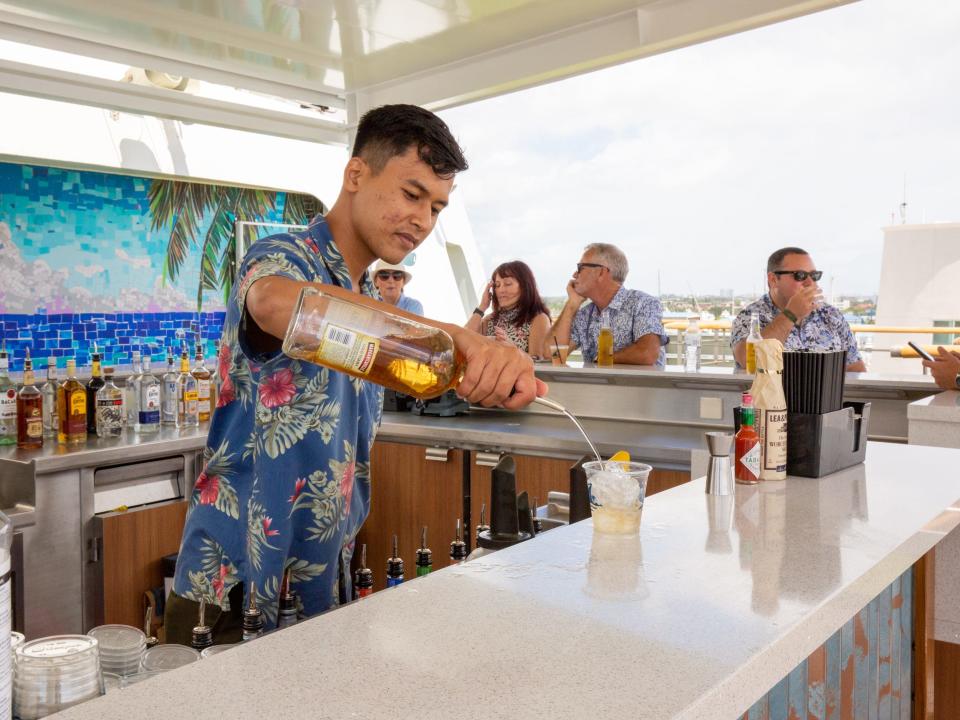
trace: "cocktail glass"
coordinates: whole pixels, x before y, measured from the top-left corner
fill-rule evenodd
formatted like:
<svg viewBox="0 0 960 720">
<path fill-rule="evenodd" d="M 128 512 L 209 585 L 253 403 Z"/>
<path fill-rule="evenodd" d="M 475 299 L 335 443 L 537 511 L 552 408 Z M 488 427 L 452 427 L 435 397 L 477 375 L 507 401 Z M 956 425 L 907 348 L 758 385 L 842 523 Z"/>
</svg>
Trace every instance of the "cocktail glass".
<svg viewBox="0 0 960 720">
<path fill-rule="evenodd" d="M 595 533 L 628 535 L 638 533 L 646 488 L 651 466 L 643 463 L 619 461 L 591 461 L 583 464 L 587 479 L 594 529 Z"/>
</svg>

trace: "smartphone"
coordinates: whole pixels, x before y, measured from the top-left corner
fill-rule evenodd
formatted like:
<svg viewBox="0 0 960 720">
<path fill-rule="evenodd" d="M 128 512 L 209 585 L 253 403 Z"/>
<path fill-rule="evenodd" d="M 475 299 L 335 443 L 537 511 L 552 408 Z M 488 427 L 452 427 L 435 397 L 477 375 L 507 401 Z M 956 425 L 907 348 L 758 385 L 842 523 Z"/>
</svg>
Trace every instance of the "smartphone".
<svg viewBox="0 0 960 720">
<path fill-rule="evenodd" d="M 930 361 L 934 361 L 933 357 L 921 347 L 911 341 L 908 341 L 908 345 L 915 351 L 917 352 L 919 356 L 925 360 Z"/>
</svg>

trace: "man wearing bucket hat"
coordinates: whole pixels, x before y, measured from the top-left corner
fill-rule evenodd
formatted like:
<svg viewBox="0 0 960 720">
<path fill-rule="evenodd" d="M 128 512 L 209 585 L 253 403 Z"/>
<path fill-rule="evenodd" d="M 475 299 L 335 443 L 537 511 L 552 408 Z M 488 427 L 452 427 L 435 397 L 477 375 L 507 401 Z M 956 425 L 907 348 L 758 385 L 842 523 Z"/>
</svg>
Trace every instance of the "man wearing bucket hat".
<svg viewBox="0 0 960 720">
<path fill-rule="evenodd" d="M 405 266 L 389 263 L 380 259 L 375 266 L 373 275 L 374 283 L 383 301 L 394 305 L 403 310 L 422 316 L 424 315 L 423 307 L 421 302 L 404 294 L 403 289 L 412 279 L 412 273 Z"/>
</svg>

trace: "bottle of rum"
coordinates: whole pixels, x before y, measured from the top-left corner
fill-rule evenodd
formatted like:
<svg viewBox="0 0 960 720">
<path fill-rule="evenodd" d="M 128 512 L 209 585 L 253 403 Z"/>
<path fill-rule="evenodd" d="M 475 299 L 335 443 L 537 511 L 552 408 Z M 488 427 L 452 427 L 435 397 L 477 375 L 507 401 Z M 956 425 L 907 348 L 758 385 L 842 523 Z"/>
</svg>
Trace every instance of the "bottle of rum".
<svg viewBox="0 0 960 720">
<path fill-rule="evenodd" d="M 166 371 L 161 380 L 161 425 L 167 425 L 176 426 L 178 415 L 177 374 L 174 368 L 174 360 L 172 348 L 168 348 L 166 360 Z"/>
<path fill-rule="evenodd" d="M 43 396 L 35 384 L 34 374 L 29 349 L 27 349 L 24 363 L 23 384 L 17 395 L 17 446 L 22 449 L 40 449 L 43 444 Z"/>
<path fill-rule="evenodd" d="M 202 343 L 197 341 L 195 351 L 195 364 L 191 373 L 196 380 L 198 404 L 198 419 L 200 423 L 209 422 L 213 408 L 212 397 L 212 374 L 205 364 Z"/>
<path fill-rule="evenodd" d="M 124 399 L 126 414 L 126 424 L 132 428 L 136 425 L 138 416 L 139 386 L 142 372 L 141 363 L 141 355 L 140 351 L 134 350 L 132 353 L 132 369 L 131 374 L 126 380 L 124 388 Z"/>
<path fill-rule="evenodd" d="M 743 484 L 757 484 L 760 478 L 761 452 L 760 438 L 755 429 L 755 410 L 752 404 L 752 396 L 745 391 L 740 411 L 740 429 L 735 437 L 735 482 Z"/>
<path fill-rule="evenodd" d="M 8 373 L 9 360 L 4 339 L 0 351 L 0 445 L 14 445 L 17 441 L 17 390 Z"/>
<path fill-rule="evenodd" d="M 421 399 L 436 397 L 457 384 L 465 369 L 465 361 L 446 332 L 363 304 L 331 296 L 313 288 L 306 288 L 301 291 L 283 342 L 283 350 L 288 356 L 316 363 Z"/>
<path fill-rule="evenodd" d="M 181 354 L 180 371 L 176 381 L 177 403 L 178 408 L 177 415 L 177 427 L 184 428 L 199 426 L 197 382 L 190 370 L 189 359 L 185 348 Z"/>
<path fill-rule="evenodd" d="M 758 313 L 751 313 L 750 326 L 745 348 L 746 352 L 746 373 L 756 375 L 756 343 L 762 340 L 762 338 Z"/>
<path fill-rule="evenodd" d="M 416 553 L 416 576 L 419 577 L 427 575 L 432 571 L 432 551 L 426 545 L 427 527 L 423 526 L 421 533 L 421 544 Z"/>
<path fill-rule="evenodd" d="M 398 550 L 398 540 L 397 535 L 393 535 L 393 554 L 387 561 L 387 574 L 386 587 L 391 588 L 404 582 L 404 561 L 399 557 Z"/>
<path fill-rule="evenodd" d="M 106 377 L 103 385 L 98 390 L 96 396 L 96 423 L 98 436 L 102 438 L 114 438 L 122 436 L 125 421 L 124 400 L 124 392 L 113 381 L 114 367 L 108 367 L 103 370 Z"/>
<path fill-rule="evenodd" d="M 612 328 L 607 314 L 605 311 L 601 316 L 601 326 L 598 337 L 598 349 L 596 362 L 597 366 L 613 366 L 614 339 Z"/>
<path fill-rule="evenodd" d="M 87 385 L 87 430 L 88 434 L 97 434 L 96 417 L 97 406 L 96 405 L 96 396 L 98 391 L 103 387 L 104 383 L 101 372 L 101 356 L 94 343 L 94 350 L 92 356 L 91 378 Z"/>
<path fill-rule="evenodd" d="M 152 434 L 159 431 L 161 419 L 161 383 L 151 372 L 151 361 L 149 353 L 142 358 L 142 370 L 138 384 L 137 415 L 135 427 L 136 432 L 143 434 Z"/>
<path fill-rule="evenodd" d="M 41 386 L 43 417 L 43 433 L 45 437 L 55 437 L 59 431 L 57 396 L 58 392 L 58 375 L 55 357 L 49 357 L 47 361 L 47 381 Z"/>
<path fill-rule="evenodd" d="M 86 389 L 77 377 L 75 359 L 67 359 L 66 370 L 67 379 L 58 387 L 58 412 L 60 427 L 58 438 L 59 443 L 71 446 L 75 446 L 85 443 L 87 438 L 87 398 Z"/>
</svg>

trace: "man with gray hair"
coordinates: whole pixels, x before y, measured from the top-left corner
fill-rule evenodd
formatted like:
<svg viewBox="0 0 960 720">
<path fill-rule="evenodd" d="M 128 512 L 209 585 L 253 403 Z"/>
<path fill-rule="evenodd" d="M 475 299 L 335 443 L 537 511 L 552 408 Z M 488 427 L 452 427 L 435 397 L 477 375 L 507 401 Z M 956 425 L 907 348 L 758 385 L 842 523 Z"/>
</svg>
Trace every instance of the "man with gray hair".
<svg viewBox="0 0 960 720">
<path fill-rule="evenodd" d="M 665 359 L 664 347 L 668 340 L 662 324 L 662 306 L 659 300 L 641 291 L 622 287 L 629 269 L 626 255 L 614 245 L 605 243 L 594 243 L 586 246 L 575 273 L 567 286 L 568 299 L 548 337 L 548 344 L 555 342 L 568 345 L 571 352 L 577 347 L 581 348 L 585 361 L 596 361 L 600 328 L 606 326 L 612 328 L 614 339 L 614 363 L 663 366 Z M 592 301 L 583 306 L 584 300 Z"/>
</svg>

